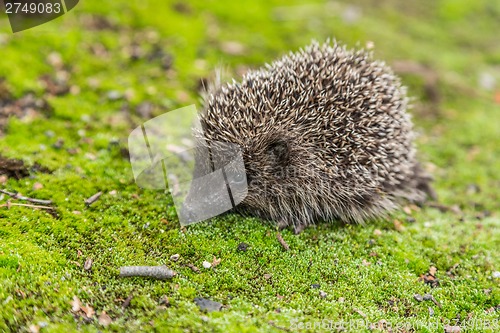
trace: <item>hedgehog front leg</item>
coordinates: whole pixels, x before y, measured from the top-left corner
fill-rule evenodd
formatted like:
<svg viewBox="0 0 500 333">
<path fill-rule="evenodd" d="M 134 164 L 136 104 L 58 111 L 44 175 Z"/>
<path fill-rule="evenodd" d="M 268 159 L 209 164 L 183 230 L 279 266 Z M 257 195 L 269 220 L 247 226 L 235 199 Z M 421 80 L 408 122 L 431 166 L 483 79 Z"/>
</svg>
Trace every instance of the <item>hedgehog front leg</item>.
<svg viewBox="0 0 500 333">
<path fill-rule="evenodd" d="M 279 231 L 280 231 L 286 228 L 290 225 L 287 220 L 283 219 L 279 219 L 277 222 L 277 226 Z"/>
<path fill-rule="evenodd" d="M 300 224 L 295 224 L 293 225 L 294 231 L 295 234 L 297 235 L 303 232 L 306 227 L 306 224 L 302 224 L 302 223 Z"/>
<path fill-rule="evenodd" d="M 295 235 L 297 235 L 303 232 L 306 227 L 306 224 L 301 223 L 297 224 L 292 222 L 290 222 L 285 219 L 279 219 L 277 223 L 278 230 L 280 230 L 280 231 L 288 227 L 292 227 Z"/>
</svg>

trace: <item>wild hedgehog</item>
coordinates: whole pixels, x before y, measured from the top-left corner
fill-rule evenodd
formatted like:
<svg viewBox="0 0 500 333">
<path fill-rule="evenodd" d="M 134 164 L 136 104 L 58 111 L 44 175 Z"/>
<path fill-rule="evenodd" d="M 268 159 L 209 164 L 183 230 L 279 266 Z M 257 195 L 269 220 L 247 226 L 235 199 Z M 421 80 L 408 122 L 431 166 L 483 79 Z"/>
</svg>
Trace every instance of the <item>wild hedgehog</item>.
<svg viewBox="0 0 500 333">
<path fill-rule="evenodd" d="M 224 84 L 207 94 L 204 109 L 199 118 L 204 132 L 196 134 L 208 142 L 230 142 L 241 146 L 246 177 L 248 184 L 248 193 L 244 200 L 236 207 L 237 211 L 277 222 L 280 227 L 293 226 L 297 233 L 317 221 L 339 219 L 348 222 L 361 222 L 381 215 L 396 208 L 402 199 L 422 203 L 428 194 L 433 193 L 429 185 L 430 178 L 422 171 L 417 160 L 413 141 L 415 137 L 410 116 L 406 111 L 408 104 L 406 89 L 390 69 L 383 62 L 371 60 L 371 55 L 362 50 L 356 52 L 334 42 L 314 43 L 295 53 L 291 53 L 258 70 L 252 70 L 243 76 L 241 83 L 235 82 Z M 189 194 L 186 200 L 187 210 L 193 203 Z M 205 199 L 215 202 L 217 197 Z"/>
</svg>

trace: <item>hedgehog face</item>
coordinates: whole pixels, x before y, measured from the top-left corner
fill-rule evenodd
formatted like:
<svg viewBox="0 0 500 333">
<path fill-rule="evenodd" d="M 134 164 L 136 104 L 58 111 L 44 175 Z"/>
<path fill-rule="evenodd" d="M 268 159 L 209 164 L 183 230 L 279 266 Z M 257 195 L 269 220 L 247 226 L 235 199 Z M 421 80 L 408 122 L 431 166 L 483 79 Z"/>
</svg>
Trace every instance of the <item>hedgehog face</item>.
<svg viewBox="0 0 500 333">
<path fill-rule="evenodd" d="M 260 211 L 263 216 L 269 217 L 269 207 L 274 206 L 279 202 L 287 199 L 286 197 L 293 192 L 295 186 L 294 181 L 298 179 L 294 175 L 293 165 L 290 163 L 292 155 L 291 144 L 287 139 L 276 137 L 260 145 L 258 141 L 248 145 L 244 152 L 244 157 L 246 177 L 248 185 L 248 192 L 246 197 L 237 209 L 241 211 L 249 210 L 256 211 Z"/>
<path fill-rule="evenodd" d="M 250 190 L 255 190 L 252 192 L 260 192 L 259 190 L 265 191 L 265 188 L 256 188 L 260 185 L 265 186 L 269 186 L 269 184 L 277 185 L 279 180 L 282 180 L 285 174 L 285 171 L 289 163 L 290 151 L 289 145 L 287 141 L 283 139 L 275 139 L 266 144 L 263 148 L 258 145 L 253 145 L 245 150 L 244 159 L 247 178 Z"/>
</svg>

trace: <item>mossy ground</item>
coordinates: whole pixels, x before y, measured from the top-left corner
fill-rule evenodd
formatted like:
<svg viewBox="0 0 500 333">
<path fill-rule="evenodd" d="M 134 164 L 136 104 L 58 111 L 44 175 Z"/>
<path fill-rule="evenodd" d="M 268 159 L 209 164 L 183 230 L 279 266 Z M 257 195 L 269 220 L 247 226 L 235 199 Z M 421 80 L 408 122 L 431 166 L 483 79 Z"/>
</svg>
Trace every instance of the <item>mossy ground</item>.
<svg viewBox="0 0 500 333">
<path fill-rule="evenodd" d="M 469 332 L 499 331 L 500 279 L 493 273 L 500 270 L 499 172 L 500 136 L 500 2 L 455 0 L 407 2 L 393 0 L 344 2 L 256 1 L 198 1 L 171 3 L 152 1 L 82 1 L 71 13 L 42 26 L 12 36 L 6 20 L 0 19 L 0 76 L 16 99 L 31 91 L 47 99 L 53 110 L 49 116 L 11 118 L 0 143 L 1 155 L 24 160 L 29 166 L 37 162 L 53 171 L 17 180 L 11 177 L 1 187 L 27 196 L 54 200 L 58 216 L 25 207 L 0 207 L 0 331 L 118 331 L 153 330 L 169 332 L 244 332 L 313 331 L 340 326 L 351 332 L 368 330 L 365 325 L 385 321 L 403 332 L 442 332 L 447 323 Z M 276 239 L 274 227 L 256 219 L 226 215 L 181 230 L 170 200 L 163 192 L 143 190 L 135 185 L 128 160 L 122 155 L 130 129 L 144 121 L 134 110 L 144 100 L 158 107 L 156 114 L 199 101 L 197 88 L 200 77 L 207 77 L 221 64 L 236 76 L 246 68 L 258 66 L 286 52 L 331 36 L 352 46 L 375 43 L 374 56 L 394 65 L 398 60 L 427 65 L 425 73 L 401 74 L 414 99 L 414 120 L 421 133 L 419 147 L 422 158 L 434 164 L 435 187 L 443 205 L 459 207 L 445 212 L 431 207 L 396 212 L 389 217 L 363 225 L 321 224 L 296 236 L 287 230 L 282 233 L 291 250 L 286 253 Z M 125 265 L 166 265 L 180 273 L 170 281 L 118 278 L 118 267 Z M 39 79 L 43 74 L 56 75 L 58 70 L 69 73 L 71 93 L 57 96 L 46 92 Z M 194 302 L 196 296 L 223 303 L 222 311 L 202 313 Z M 97 312 L 88 320 L 83 312 L 73 313 L 71 302 L 75 296 Z M 432 287 L 418 278 L 436 266 L 439 285 Z M 85 208 L 84 200 L 100 190 L 105 194 L 94 205 Z M 430 301 L 416 301 L 414 294 L 432 294 L 441 307 Z M 113 322 L 105 328 L 97 319 L 104 310 Z M 204 269 L 201 262 L 221 259 L 216 268 Z M 485 72 L 488 80 L 496 79 L 496 87 L 479 80 Z M 55 52 L 62 56 L 62 66 L 48 56 Z M 89 257 L 94 262 L 89 272 L 82 267 Z M 135 45 L 141 50 L 135 60 L 130 58 Z M 236 249 L 241 242 L 249 244 L 247 252 Z M 426 88 L 429 73 L 438 80 Z M 123 98 L 110 98 L 110 91 L 120 92 Z M 181 260 L 172 263 L 169 256 L 178 253 Z M 193 272 L 186 264 L 198 266 L 202 272 Z M 53 146 L 59 138 L 65 142 L 60 148 Z M 132 295 L 129 306 L 121 306 Z M 35 182 L 44 186 L 34 191 Z M 170 69 L 168 55 L 174 56 Z"/>
</svg>

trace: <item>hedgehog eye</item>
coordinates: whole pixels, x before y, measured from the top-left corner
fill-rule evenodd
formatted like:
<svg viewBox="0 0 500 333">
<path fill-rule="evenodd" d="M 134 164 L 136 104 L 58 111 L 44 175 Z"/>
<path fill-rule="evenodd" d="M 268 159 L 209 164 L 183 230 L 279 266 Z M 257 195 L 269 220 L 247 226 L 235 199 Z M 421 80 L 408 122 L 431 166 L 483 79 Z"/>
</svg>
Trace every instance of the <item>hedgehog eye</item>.
<svg viewBox="0 0 500 333">
<path fill-rule="evenodd" d="M 269 145 L 268 150 L 268 151 L 272 157 L 273 157 L 276 162 L 276 164 L 282 165 L 286 165 L 289 155 L 289 147 L 287 141 L 281 139 L 277 141 L 276 141 Z"/>
</svg>

